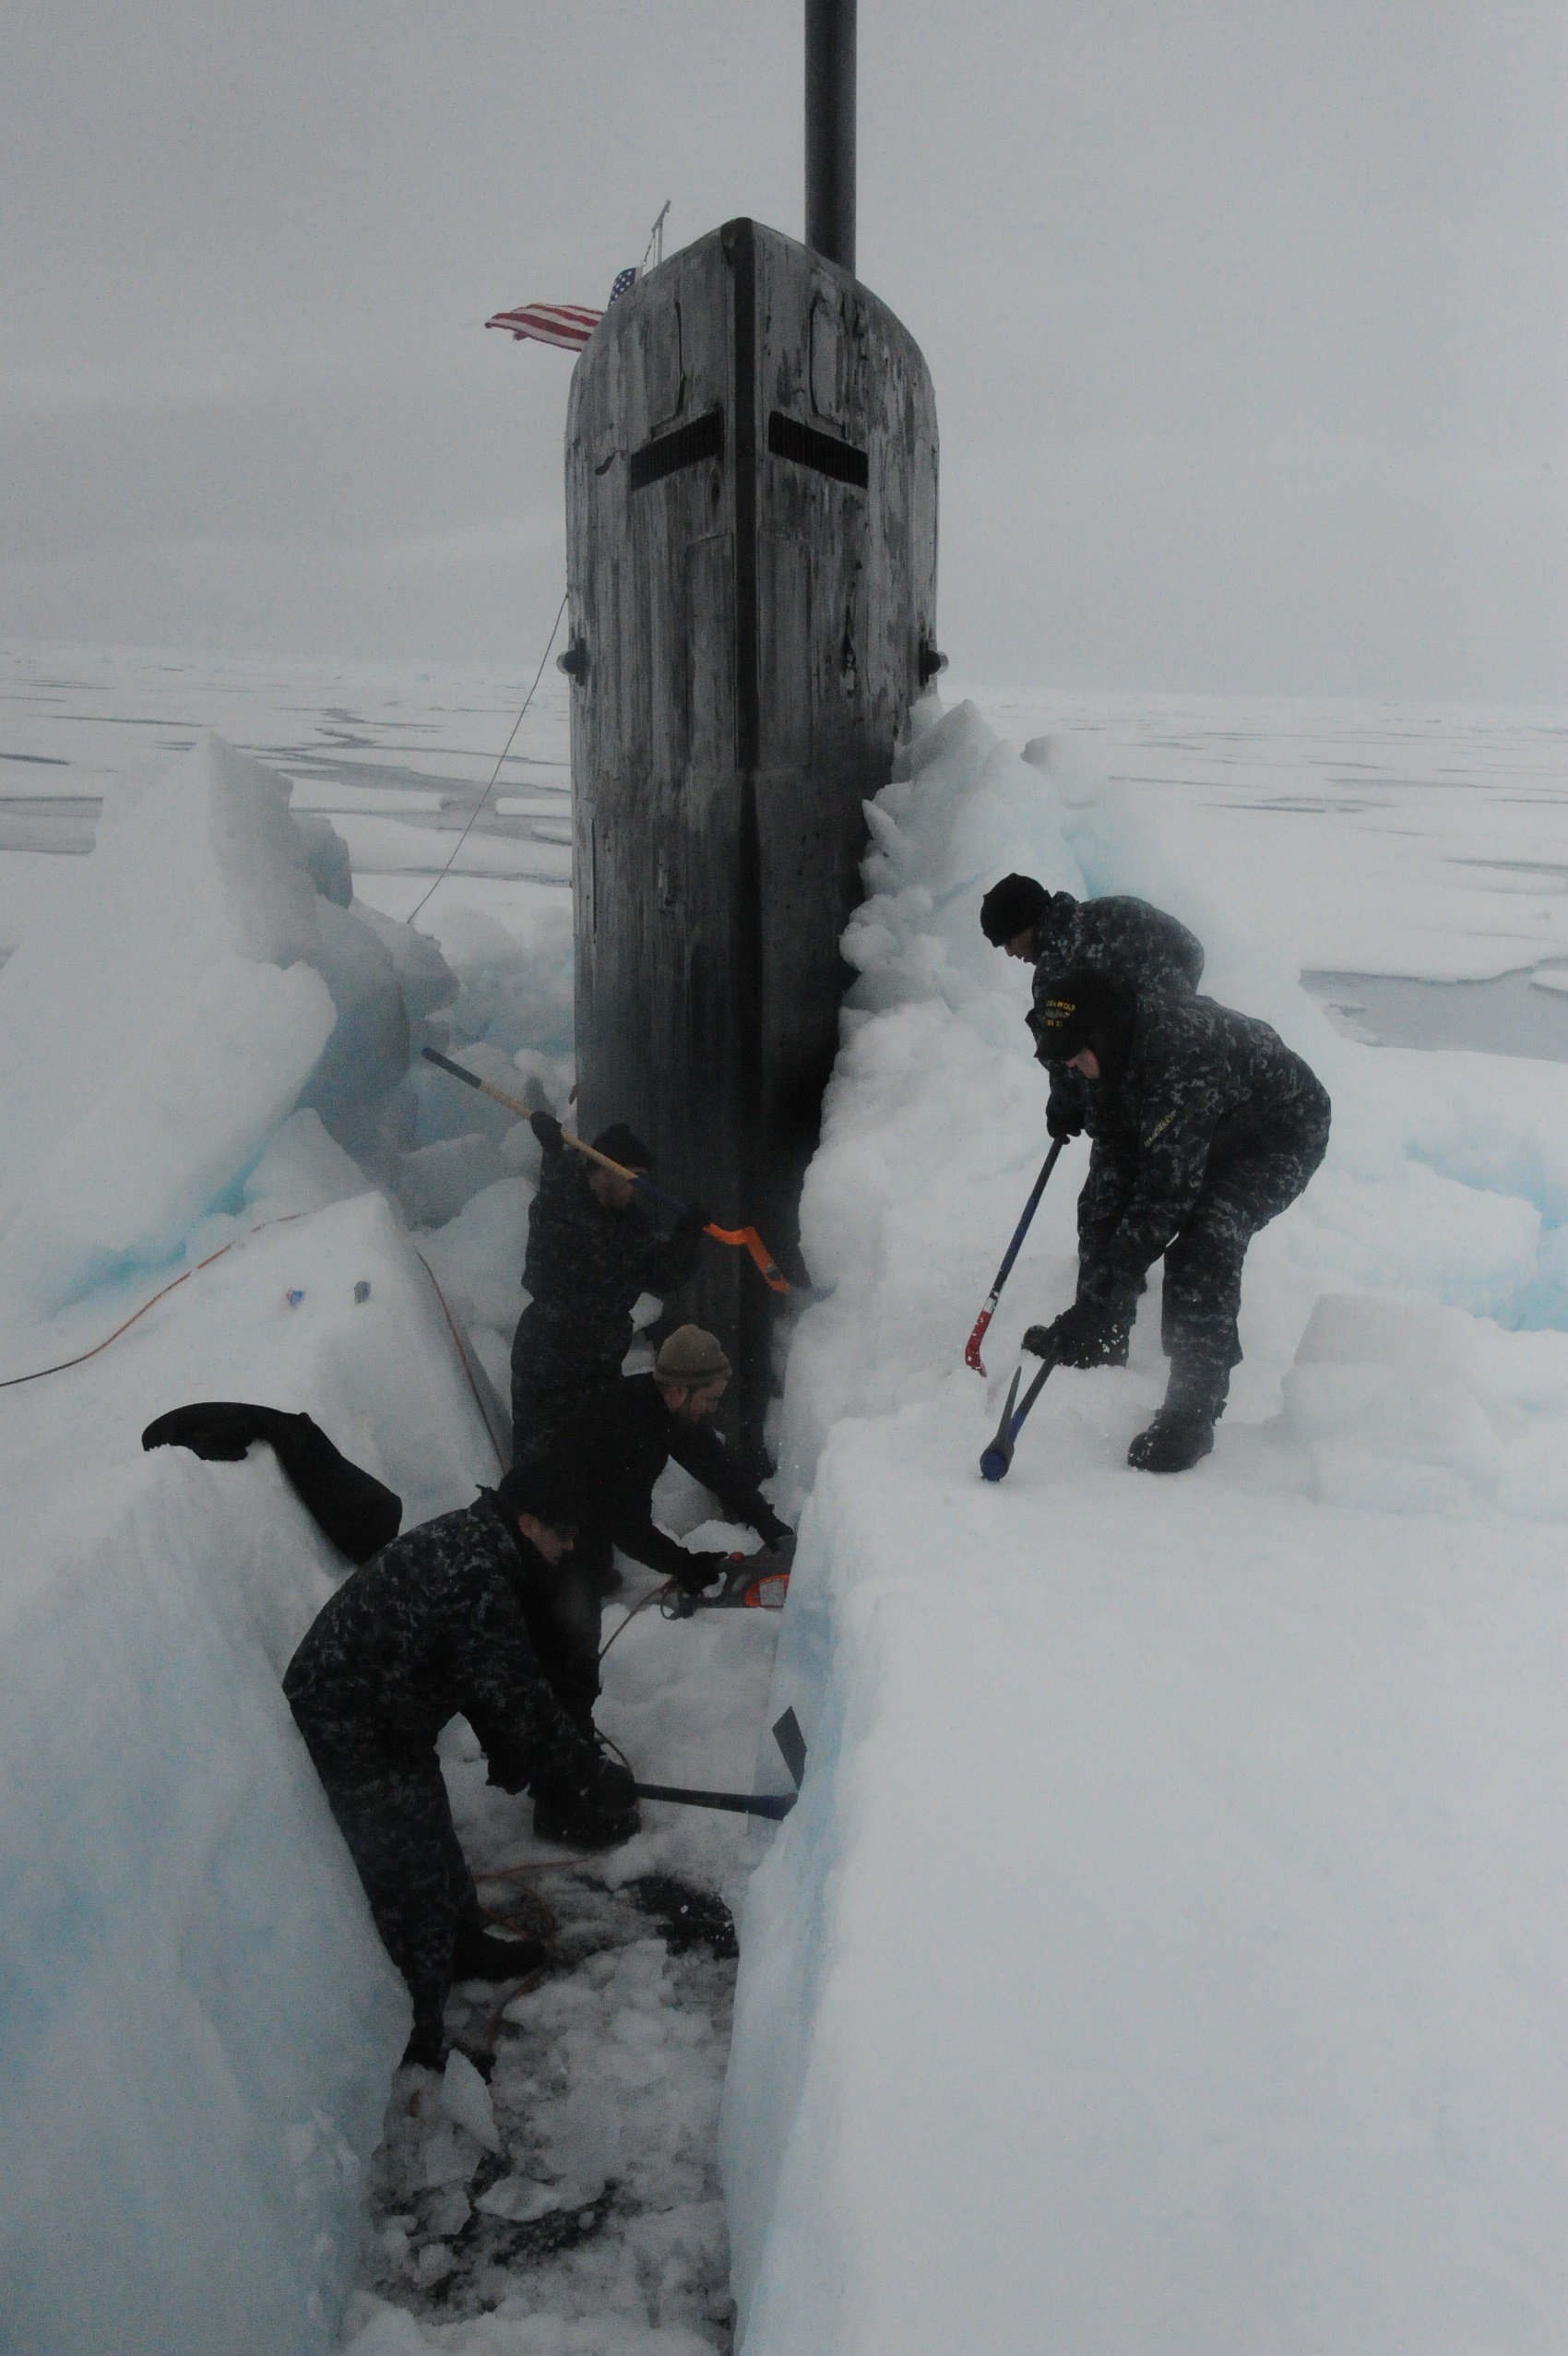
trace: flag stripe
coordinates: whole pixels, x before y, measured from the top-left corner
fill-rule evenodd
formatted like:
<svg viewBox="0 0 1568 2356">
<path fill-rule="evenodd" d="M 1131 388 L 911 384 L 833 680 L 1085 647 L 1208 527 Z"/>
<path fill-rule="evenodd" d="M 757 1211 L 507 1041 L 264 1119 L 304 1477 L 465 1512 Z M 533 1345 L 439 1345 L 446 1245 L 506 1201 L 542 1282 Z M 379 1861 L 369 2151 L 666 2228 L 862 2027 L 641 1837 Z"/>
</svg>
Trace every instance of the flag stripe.
<svg viewBox="0 0 1568 2356">
<path fill-rule="evenodd" d="M 535 339 L 559 348 L 581 351 L 602 315 L 583 306 L 534 303 L 494 315 L 485 325 L 510 332 L 516 340 Z"/>
</svg>

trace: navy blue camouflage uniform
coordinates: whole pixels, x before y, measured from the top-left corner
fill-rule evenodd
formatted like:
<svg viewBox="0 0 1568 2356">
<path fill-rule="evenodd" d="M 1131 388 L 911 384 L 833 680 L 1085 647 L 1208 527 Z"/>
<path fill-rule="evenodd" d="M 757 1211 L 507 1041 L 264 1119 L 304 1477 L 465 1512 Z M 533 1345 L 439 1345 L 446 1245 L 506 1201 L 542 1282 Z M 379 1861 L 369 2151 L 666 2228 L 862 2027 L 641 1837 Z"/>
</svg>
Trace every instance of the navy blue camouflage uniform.
<svg viewBox="0 0 1568 2356">
<path fill-rule="evenodd" d="M 655 1377 L 650 1374 L 612 1381 L 550 1438 L 530 1450 L 520 1467 L 577 1499 L 578 1530 L 574 1554 L 530 1586 L 529 1610 L 535 1646 L 564 1704 L 582 1723 L 589 1723 L 598 1691 L 601 1600 L 613 1547 L 694 1591 L 711 1583 L 721 1566 L 720 1558 L 692 1553 L 659 1529 L 652 1519 L 653 1487 L 671 1458 L 718 1497 L 728 1517 L 752 1527 L 772 1547 L 790 1538 L 790 1529 L 731 1458 L 720 1437 L 707 1424 L 690 1422 L 669 1410 Z"/>
<path fill-rule="evenodd" d="M 1080 1076 L 1047 1060 L 1042 1041 L 1043 1006 L 1071 971 L 1099 972 L 1135 991 L 1191 997 L 1202 977 L 1205 960 L 1204 946 L 1184 924 L 1149 903 L 1132 896 L 1107 896 L 1080 901 L 1065 892 L 1050 896 L 1035 924 L 1033 1002 L 1028 1020 L 1037 1039 L 1037 1055 L 1046 1064 L 1051 1085 L 1047 1109 L 1048 1130 L 1052 1137 L 1075 1136 L 1085 1125 L 1085 1085 Z"/>
<path fill-rule="evenodd" d="M 488 1491 L 472 1506 L 442 1517 L 397 1540 L 348 1578 L 324 1607 L 292 1658 L 282 1684 L 364 1886 L 378 1930 L 413 1999 L 416 2037 L 438 2038 L 459 1937 L 481 1924 L 476 1890 L 455 1831 L 434 1741 L 453 1716 L 465 1716 L 486 1754 L 491 1782 L 506 1791 L 591 1791 L 605 1764 L 592 1738 L 564 1712 L 539 1661 L 528 1627 L 524 1594 L 550 1568 Z"/>
<path fill-rule="evenodd" d="M 1300 1196 L 1327 1150 L 1330 1098 L 1312 1070 L 1267 1024 L 1198 995 L 1157 996 L 1138 993 L 1127 1051 L 1115 1076 L 1085 1083 L 1086 1124 L 1094 1140 L 1090 1168 L 1078 1202 L 1079 1259 L 1078 1300 L 1101 1311 L 1113 1327 L 1130 1325 L 1146 1269 L 1164 1255 L 1162 1339 L 1171 1363 L 1167 1410 L 1214 1416 L 1224 1405 L 1231 1368 L 1241 1359 L 1238 1325 L 1242 1264 L 1252 1236 Z"/>
<path fill-rule="evenodd" d="M 515 1453 L 519 1460 L 561 1427 L 585 1400 L 616 1379 L 634 1334 L 631 1313 L 640 1294 L 667 1297 L 695 1274 L 700 1255 L 701 1220 L 687 1214 L 667 1237 L 659 1235 L 639 1203 L 619 1210 L 600 1204 L 588 1188 L 592 1165 L 560 1143 L 543 1149 L 539 1187 L 530 1208 L 523 1284 L 532 1297 L 515 1331 L 511 1362 Z"/>
</svg>

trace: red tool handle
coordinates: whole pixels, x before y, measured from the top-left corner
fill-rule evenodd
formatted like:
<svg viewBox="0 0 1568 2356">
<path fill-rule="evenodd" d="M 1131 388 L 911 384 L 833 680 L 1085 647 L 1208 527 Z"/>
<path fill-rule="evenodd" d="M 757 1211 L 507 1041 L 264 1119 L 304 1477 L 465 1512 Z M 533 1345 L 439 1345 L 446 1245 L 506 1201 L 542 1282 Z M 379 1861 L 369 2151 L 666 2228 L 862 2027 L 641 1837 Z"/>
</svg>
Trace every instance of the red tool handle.
<svg viewBox="0 0 1568 2356">
<path fill-rule="evenodd" d="M 993 1292 L 978 1318 L 965 1349 L 964 1357 L 966 1366 L 983 1376 L 986 1373 L 980 1355 L 980 1346 L 993 1314 L 998 1296 Z"/>
</svg>

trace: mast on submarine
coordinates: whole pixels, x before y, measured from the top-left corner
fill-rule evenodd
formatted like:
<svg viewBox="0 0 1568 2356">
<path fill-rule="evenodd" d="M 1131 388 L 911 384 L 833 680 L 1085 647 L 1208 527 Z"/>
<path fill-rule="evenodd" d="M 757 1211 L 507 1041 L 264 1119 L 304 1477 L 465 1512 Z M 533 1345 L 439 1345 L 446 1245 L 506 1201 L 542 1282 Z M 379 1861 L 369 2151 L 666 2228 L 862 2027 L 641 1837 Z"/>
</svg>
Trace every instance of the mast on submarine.
<svg viewBox="0 0 1568 2356">
<path fill-rule="evenodd" d="M 800 1277 L 798 1203 L 836 1051 L 846 969 L 837 945 L 859 894 L 866 801 L 885 783 L 910 705 L 935 672 L 938 440 L 933 391 L 922 355 L 903 325 L 855 276 L 856 0 L 805 0 L 805 245 L 749 219 L 733 220 L 665 259 L 607 312 L 574 369 L 565 449 L 574 845 L 576 1012 L 581 1130 L 626 1119 L 656 1151 L 659 1183 L 727 1223 L 754 1222 L 793 1279 Z M 721 1417 L 751 1470 L 763 1469 L 777 1303 L 743 1253 L 709 1249 L 686 1297 L 690 1315 L 721 1337 L 737 1372 Z"/>
</svg>

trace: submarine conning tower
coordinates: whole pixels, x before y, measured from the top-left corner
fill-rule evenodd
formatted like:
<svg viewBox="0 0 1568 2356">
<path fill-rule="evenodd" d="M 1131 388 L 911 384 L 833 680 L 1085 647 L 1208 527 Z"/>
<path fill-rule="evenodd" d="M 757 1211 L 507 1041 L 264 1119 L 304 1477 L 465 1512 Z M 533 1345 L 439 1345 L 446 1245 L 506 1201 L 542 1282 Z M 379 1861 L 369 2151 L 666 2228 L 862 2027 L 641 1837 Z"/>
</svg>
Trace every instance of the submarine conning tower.
<svg viewBox="0 0 1568 2356">
<path fill-rule="evenodd" d="M 914 339 L 849 271 L 778 232 L 742 218 L 665 260 L 609 310 L 576 364 L 566 429 L 566 489 L 575 855 L 576 1005 L 581 1133 L 624 1117 L 655 1149 L 658 1182 L 727 1226 L 754 1221 L 793 1282 L 802 1279 L 797 1207 L 835 1054 L 846 970 L 837 945 L 859 894 L 866 800 L 885 782 L 909 707 L 934 672 L 938 446 L 932 381 Z M 738 1372 L 720 1420 L 753 1463 L 762 1457 L 777 1302 L 744 1253 L 709 1243 L 683 1306 L 722 1338 Z"/>
</svg>

